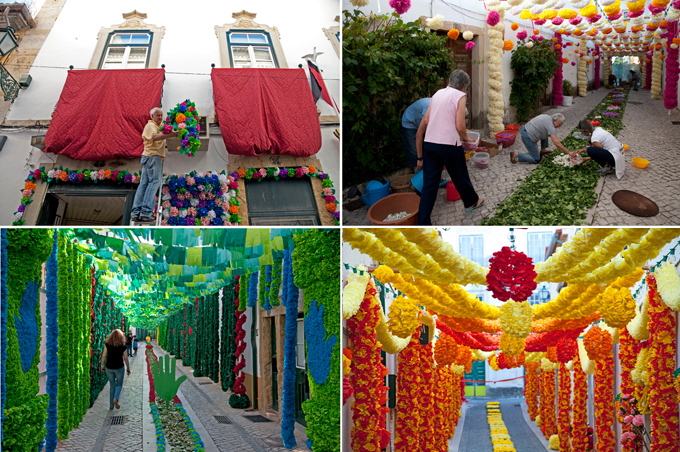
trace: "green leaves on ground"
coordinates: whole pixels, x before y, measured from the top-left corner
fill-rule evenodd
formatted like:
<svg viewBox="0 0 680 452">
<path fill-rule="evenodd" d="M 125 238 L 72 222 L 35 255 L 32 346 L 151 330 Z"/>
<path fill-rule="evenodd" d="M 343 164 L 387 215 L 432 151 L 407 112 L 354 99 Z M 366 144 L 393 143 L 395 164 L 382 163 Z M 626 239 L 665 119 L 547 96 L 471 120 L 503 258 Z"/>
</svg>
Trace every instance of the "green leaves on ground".
<svg viewBox="0 0 680 452">
<path fill-rule="evenodd" d="M 445 46 L 446 38 L 427 31 L 419 22 L 404 22 L 398 14 L 376 16 L 372 14 L 368 17 L 359 11 L 344 11 L 343 32 L 343 139 L 344 185 L 351 185 L 384 175 L 406 166 L 406 160 L 400 133 L 401 116 L 406 108 L 416 100 L 433 95 L 438 89 L 443 88 L 454 65 L 451 54 Z"/>
<path fill-rule="evenodd" d="M 594 190 L 599 177 L 595 172 L 600 166 L 591 160 L 575 168 L 568 168 L 552 163 L 555 156 L 562 153 L 557 151 L 544 157 L 542 162 L 506 200 L 497 206 L 493 217 L 484 219 L 481 224 L 486 225 L 562 225 L 579 224 L 584 219 L 586 211 L 597 202 L 597 195 Z M 627 96 L 627 91 L 622 99 L 614 99 L 610 93 L 590 114 L 587 119 L 601 121 L 600 126 L 616 136 L 624 126 L 622 122 Z M 573 137 L 573 132 L 577 132 L 579 128 L 575 128 L 569 136 L 562 141 L 563 145 L 572 151 L 585 148 L 589 142 Z M 610 117 L 602 114 L 612 102 L 622 103 L 616 111 L 620 116 Z"/>
</svg>

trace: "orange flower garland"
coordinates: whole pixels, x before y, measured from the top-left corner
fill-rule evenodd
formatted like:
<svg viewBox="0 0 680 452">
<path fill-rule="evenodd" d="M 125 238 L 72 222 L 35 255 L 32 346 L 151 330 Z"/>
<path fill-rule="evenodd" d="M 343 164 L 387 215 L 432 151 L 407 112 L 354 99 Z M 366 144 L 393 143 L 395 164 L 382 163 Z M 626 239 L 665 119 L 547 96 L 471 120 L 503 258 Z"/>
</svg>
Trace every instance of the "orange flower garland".
<svg viewBox="0 0 680 452">
<path fill-rule="evenodd" d="M 419 402 L 420 415 L 419 426 L 419 439 L 420 451 L 425 452 L 435 450 L 434 423 L 434 416 L 433 418 L 435 400 L 434 393 L 434 362 L 432 344 L 428 344 L 419 346 L 421 377 L 420 381 Z"/>
<path fill-rule="evenodd" d="M 458 346 L 454 338 L 447 334 L 440 334 L 440 335 L 435 344 L 434 355 L 438 367 L 446 366 L 454 363 L 457 355 Z"/>
<path fill-rule="evenodd" d="M 678 399 L 678 403 L 680 404 L 680 368 L 678 368 L 674 373 L 675 378 L 674 382 L 674 386 L 676 390 Z"/>
<path fill-rule="evenodd" d="M 455 372 L 451 369 L 451 382 L 449 386 L 451 391 L 451 396 L 450 437 L 453 437 L 457 425 L 461 415 L 460 409 L 462 404 L 462 385 L 463 374 Z"/>
<path fill-rule="evenodd" d="M 584 346 L 588 355 L 591 360 L 600 360 L 611 356 L 613 345 L 613 340 L 611 335 L 609 332 L 598 327 L 594 327 L 589 329 L 584 336 Z"/>
<path fill-rule="evenodd" d="M 542 368 L 541 373 L 541 392 L 540 407 L 541 429 L 546 439 L 549 439 L 552 435 L 557 433 L 557 430 L 555 414 L 555 370 L 547 370 Z"/>
<path fill-rule="evenodd" d="M 349 381 L 354 390 L 355 401 L 352 405 L 354 426 L 351 432 L 351 445 L 353 451 L 370 452 L 382 449 L 389 443 L 389 432 L 382 428 L 384 424 L 384 412 L 380 402 L 382 391 L 377 389 L 384 386 L 384 379 L 380 374 L 381 357 L 375 330 L 379 320 L 378 311 L 381 307 L 374 301 L 373 296 L 367 292 L 359 310 L 356 315 L 347 321 L 352 359 Z"/>
<path fill-rule="evenodd" d="M 560 452 L 571 452 L 570 444 L 571 404 L 571 397 L 572 387 L 571 376 L 569 371 L 564 364 L 560 364 L 559 375 L 558 412 L 558 433 L 560 448 Z"/>
<path fill-rule="evenodd" d="M 524 364 L 526 370 L 525 383 L 525 397 L 528 407 L 528 412 L 531 420 L 535 422 L 538 411 L 538 381 L 539 377 L 538 370 L 540 366 L 540 362 L 529 362 Z"/>
<path fill-rule="evenodd" d="M 547 352 L 546 357 L 550 362 L 555 363 L 559 363 L 559 361 L 557 355 L 557 346 L 550 346 L 552 347 L 547 347 Z"/>
<path fill-rule="evenodd" d="M 573 393 L 573 428 L 571 434 L 571 438 L 572 447 L 574 452 L 587 452 L 589 443 L 588 436 L 588 415 L 587 411 L 588 383 L 587 375 L 583 372 L 580 361 L 579 354 L 577 353 L 574 360 Z"/>
<path fill-rule="evenodd" d="M 396 440 L 394 444 L 396 452 L 411 452 L 419 450 L 419 432 L 418 428 L 420 416 L 419 406 L 420 390 L 420 371 L 419 338 L 420 332 L 419 330 L 411 336 L 410 344 L 398 354 L 397 391 L 397 417 L 395 425 Z"/>
<path fill-rule="evenodd" d="M 647 276 L 650 321 L 648 326 L 650 331 L 649 362 L 648 369 L 650 370 L 649 401 L 651 415 L 652 433 L 654 441 L 651 445 L 651 452 L 667 452 L 676 451 L 680 442 L 678 411 L 678 406 L 673 385 L 673 373 L 675 369 L 674 359 L 676 354 L 676 324 L 672 311 L 661 300 L 657 290 L 656 281 L 652 275 Z"/>
<path fill-rule="evenodd" d="M 466 373 L 471 372 L 472 364 L 472 353 L 469 346 L 459 346 L 454 363 L 455 364 L 459 365 L 464 367 Z"/>
<path fill-rule="evenodd" d="M 437 319 L 443 322 L 453 330 L 459 332 L 482 332 L 494 334 L 501 331 L 500 320 L 490 320 L 479 318 L 460 318 L 442 315 L 438 315 Z"/>
<path fill-rule="evenodd" d="M 595 378 L 595 394 L 594 398 L 595 408 L 595 430 L 597 439 L 596 448 L 599 451 L 611 451 L 615 450 L 616 442 L 613 429 L 614 421 L 614 413 L 615 409 L 613 393 L 614 375 L 614 363 L 611 349 L 609 355 L 596 361 Z"/>
<path fill-rule="evenodd" d="M 620 395 L 627 394 L 639 400 L 638 387 L 633 381 L 631 374 L 636 365 L 637 357 L 638 342 L 631 336 L 626 327 L 620 328 L 619 351 L 619 360 L 621 365 L 620 382 Z M 621 412 L 618 408 L 617 402 L 617 417 L 621 425 L 622 433 L 628 432 L 632 432 L 632 424 L 625 424 L 621 418 Z M 635 451 L 636 447 L 634 441 L 626 441 L 622 443 L 622 451 Z"/>
</svg>

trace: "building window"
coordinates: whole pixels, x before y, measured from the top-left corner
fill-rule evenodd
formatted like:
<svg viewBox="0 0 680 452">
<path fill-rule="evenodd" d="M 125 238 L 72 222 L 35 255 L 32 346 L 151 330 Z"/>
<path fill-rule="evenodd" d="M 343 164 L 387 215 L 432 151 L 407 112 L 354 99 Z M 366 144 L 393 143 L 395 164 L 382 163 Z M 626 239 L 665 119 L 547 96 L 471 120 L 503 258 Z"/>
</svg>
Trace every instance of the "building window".
<svg viewBox="0 0 680 452">
<path fill-rule="evenodd" d="M 100 69 L 143 69 L 148 67 L 149 56 L 153 37 L 150 32 L 138 32 L 134 33 L 122 32 L 114 32 L 109 35 L 108 43 L 104 51 Z"/>
<path fill-rule="evenodd" d="M 475 235 L 473 236 L 460 236 L 459 240 L 460 252 L 463 256 L 483 266 L 486 265 L 486 261 L 484 257 L 483 236 L 479 235 Z"/>
<path fill-rule="evenodd" d="M 256 14 L 243 10 L 232 15 L 236 22 L 214 27 L 219 44 L 221 67 L 226 68 L 284 68 L 288 67 L 281 43 L 278 28 L 255 22 Z"/>
<path fill-rule="evenodd" d="M 89 69 L 135 69 L 156 68 L 160 67 L 159 57 L 160 53 L 160 44 L 165 32 L 165 27 L 145 23 L 147 15 L 136 10 L 122 15 L 125 22 L 100 29 L 96 46 L 90 62 Z"/>
<path fill-rule="evenodd" d="M 527 256 L 532 258 L 534 265 L 545 260 L 546 251 L 552 240 L 553 233 L 547 232 L 540 232 L 536 233 L 528 233 L 527 238 L 528 243 L 527 250 L 528 248 Z"/>
<path fill-rule="evenodd" d="M 304 319 L 301 318 L 297 320 L 298 324 L 297 326 L 296 363 L 296 367 L 300 369 L 306 369 L 306 357 L 304 325 Z"/>
<path fill-rule="evenodd" d="M 233 68 L 274 68 L 278 67 L 276 57 L 269 34 L 265 32 L 235 31 L 230 31 L 227 35 L 227 41 L 232 64 Z"/>
</svg>

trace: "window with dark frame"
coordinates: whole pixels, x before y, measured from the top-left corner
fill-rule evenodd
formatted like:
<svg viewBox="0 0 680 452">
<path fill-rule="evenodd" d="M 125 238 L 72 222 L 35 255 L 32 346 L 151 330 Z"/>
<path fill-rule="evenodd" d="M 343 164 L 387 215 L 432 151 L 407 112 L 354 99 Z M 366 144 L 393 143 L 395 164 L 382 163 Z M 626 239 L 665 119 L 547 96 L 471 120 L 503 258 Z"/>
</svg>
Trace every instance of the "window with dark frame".
<svg viewBox="0 0 680 452">
<path fill-rule="evenodd" d="M 231 67 L 236 68 L 278 68 L 278 62 L 274 48 L 269 33 L 259 30 L 230 30 L 227 34 L 227 40 L 228 50 L 231 62 Z"/>
<path fill-rule="evenodd" d="M 110 33 L 100 61 L 99 69 L 147 69 L 153 40 L 153 33 L 149 31 L 143 31 L 125 32 L 121 32 L 117 31 Z"/>
</svg>

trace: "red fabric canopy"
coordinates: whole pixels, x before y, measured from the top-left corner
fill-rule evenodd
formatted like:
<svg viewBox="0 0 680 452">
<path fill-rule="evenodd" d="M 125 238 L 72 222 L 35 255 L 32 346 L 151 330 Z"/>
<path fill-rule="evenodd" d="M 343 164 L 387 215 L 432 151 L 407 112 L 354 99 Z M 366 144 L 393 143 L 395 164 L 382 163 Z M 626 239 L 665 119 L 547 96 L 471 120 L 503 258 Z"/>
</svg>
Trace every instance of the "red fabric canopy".
<svg viewBox="0 0 680 452">
<path fill-rule="evenodd" d="M 160 106 L 164 77 L 164 69 L 144 69 L 124 70 L 70 70 L 45 138 L 46 144 L 44 151 L 64 155 L 75 160 L 104 160 L 114 158 L 136 158 L 141 156 L 143 149 L 141 134 L 150 117 L 150 109 Z"/>
<path fill-rule="evenodd" d="M 321 137 L 319 120 L 309 83 L 303 69 L 221 69 L 213 68 L 212 73 L 213 93 L 215 108 L 223 138 L 228 152 L 236 155 L 289 154 L 299 157 L 306 157 L 317 153 L 321 147 Z"/>
</svg>

